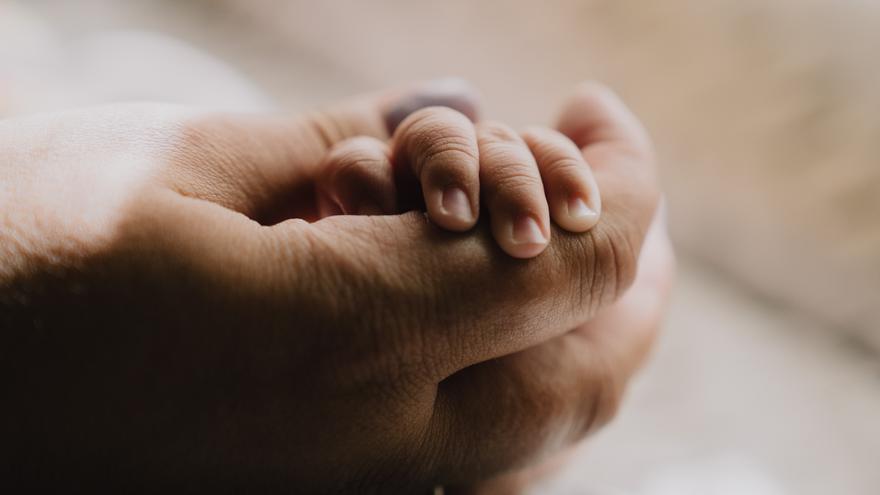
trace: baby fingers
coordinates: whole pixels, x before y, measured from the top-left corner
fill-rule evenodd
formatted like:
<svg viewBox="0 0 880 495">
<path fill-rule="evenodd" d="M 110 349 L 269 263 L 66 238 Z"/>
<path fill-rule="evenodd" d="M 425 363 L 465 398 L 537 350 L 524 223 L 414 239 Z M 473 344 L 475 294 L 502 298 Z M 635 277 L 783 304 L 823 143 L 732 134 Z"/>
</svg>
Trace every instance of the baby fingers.
<svg viewBox="0 0 880 495">
<path fill-rule="evenodd" d="M 429 107 L 415 112 L 405 119 L 397 129 L 393 138 L 395 167 L 399 173 L 413 176 L 420 185 L 428 216 L 432 222 L 443 228 L 454 231 L 467 231 L 475 225 L 479 210 L 479 163 L 477 141 L 473 123 L 463 114 L 445 107 Z"/>
<path fill-rule="evenodd" d="M 370 215 L 392 214 L 397 212 L 397 196 L 393 172 L 389 156 L 389 149 L 387 144 L 377 139 L 368 137 L 356 137 L 339 142 L 329 151 L 320 169 L 321 173 L 317 180 L 319 213 L 321 217 L 343 214 Z"/>
<path fill-rule="evenodd" d="M 597 183 L 582 153 L 570 139 L 558 132 L 548 128 L 532 128 L 523 133 L 523 137 L 535 158 L 542 178 L 553 221 L 562 228 L 571 232 L 586 232 L 598 223 L 601 210 L 601 200 Z"/>
<path fill-rule="evenodd" d="M 550 236 L 550 223 L 547 203 L 538 166 L 527 145 L 519 135 L 506 125 L 495 122 L 484 122 L 477 125 L 480 160 L 480 181 L 490 217 L 492 233 L 500 247 L 511 256 L 518 258 L 531 258 L 541 253 L 547 246 Z"/>
</svg>

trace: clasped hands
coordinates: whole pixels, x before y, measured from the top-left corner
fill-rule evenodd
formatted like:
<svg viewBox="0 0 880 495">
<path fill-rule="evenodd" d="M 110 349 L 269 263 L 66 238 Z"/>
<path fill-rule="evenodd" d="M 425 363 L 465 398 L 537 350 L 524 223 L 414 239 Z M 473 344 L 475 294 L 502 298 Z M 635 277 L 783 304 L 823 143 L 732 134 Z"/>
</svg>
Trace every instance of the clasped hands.
<svg viewBox="0 0 880 495">
<path fill-rule="evenodd" d="M 299 118 L 209 114 L 155 104 L 118 105 L 0 121 L 0 226 L 0 297 L 3 379 L 9 405 L 3 409 L 4 463 L 33 484 L 159 489 L 184 486 L 196 491 L 262 490 L 411 492 L 439 485 L 466 486 L 542 461 L 577 441 L 613 416 L 627 381 L 646 355 L 661 318 L 672 274 L 672 258 L 662 221 L 655 220 L 659 195 L 651 147 L 644 129 L 614 94 L 600 85 L 580 85 L 565 105 L 556 126 L 518 132 L 500 123 L 478 120 L 478 100 L 467 87 L 419 86 L 360 97 Z"/>
</svg>

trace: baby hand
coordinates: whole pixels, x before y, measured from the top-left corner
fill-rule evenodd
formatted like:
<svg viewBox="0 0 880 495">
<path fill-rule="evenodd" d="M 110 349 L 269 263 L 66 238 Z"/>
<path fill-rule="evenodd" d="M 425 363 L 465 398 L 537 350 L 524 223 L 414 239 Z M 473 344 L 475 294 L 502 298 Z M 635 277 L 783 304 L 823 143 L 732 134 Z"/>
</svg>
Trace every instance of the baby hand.
<svg viewBox="0 0 880 495">
<path fill-rule="evenodd" d="M 548 128 L 531 128 L 520 134 L 498 121 L 473 123 L 461 113 L 445 107 L 429 107 L 414 112 L 399 125 L 389 143 L 374 138 L 360 137 L 340 142 L 328 152 L 319 182 L 319 202 L 322 217 L 337 214 L 391 214 L 423 205 L 431 221 L 442 228 L 454 231 L 467 231 L 477 223 L 482 199 L 489 217 L 494 238 L 504 251 L 515 258 L 531 258 L 541 253 L 550 242 L 550 218 L 561 228 L 576 233 L 589 231 L 599 221 L 601 202 L 598 187 L 591 170 L 577 146 L 563 134 Z"/>
</svg>

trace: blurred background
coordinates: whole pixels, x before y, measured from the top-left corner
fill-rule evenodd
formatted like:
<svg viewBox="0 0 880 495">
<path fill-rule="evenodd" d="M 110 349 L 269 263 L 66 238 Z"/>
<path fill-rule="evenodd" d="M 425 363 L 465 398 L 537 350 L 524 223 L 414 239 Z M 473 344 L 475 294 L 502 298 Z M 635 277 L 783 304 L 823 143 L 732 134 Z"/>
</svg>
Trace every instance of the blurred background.
<svg viewBox="0 0 880 495">
<path fill-rule="evenodd" d="M 487 116 L 517 125 L 551 123 L 562 99 L 576 82 L 596 78 L 615 88 L 644 120 L 656 141 L 669 208 L 670 226 L 680 259 L 680 276 L 666 329 L 648 366 L 636 381 L 617 420 L 579 449 L 568 468 L 536 488 L 534 493 L 663 495 L 672 494 L 880 494 L 880 103 L 880 0 L 690 0 L 424 1 L 136 0 L 0 0 L 0 117 L 112 101 L 167 100 L 225 109 L 300 111 L 353 94 L 412 81 L 447 76 L 462 76 L 482 89 Z"/>
</svg>

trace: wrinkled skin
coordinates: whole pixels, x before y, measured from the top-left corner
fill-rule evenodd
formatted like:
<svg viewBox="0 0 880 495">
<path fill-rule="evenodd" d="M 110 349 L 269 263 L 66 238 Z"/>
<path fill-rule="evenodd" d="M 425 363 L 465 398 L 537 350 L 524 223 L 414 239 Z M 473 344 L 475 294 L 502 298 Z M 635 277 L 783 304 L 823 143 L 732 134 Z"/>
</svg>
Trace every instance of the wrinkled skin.
<svg viewBox="0 0 880 495">
<path fill-rule="evenodd" d="M 365 97 L 298 119 L 203 114 L 157 105 L 120 105 L 0 122 L 0 327 L 0 382 L 6 400 L 0 416 L 2 482 L 49 489 L 74 486 L 90 490 L 220 492 L 417 492 L 437 485 L 466 486 L 543 459 L 576 441 L 612 417 L 627 380 L 644 356 L 657 328 L 672 264 L 662 228 L 647 236 L 658 199 L 650 148 L 640 125 L 606 89 L 582 87 L 565 108 L 558 128 L 580 146 L 603 194 L 603 220 L 586 235 L 555 230 L 546 251 L 528 262 L 509 257 L 497 247 L 484 220 L 468 233 L 442 232 L 418 212 L 381 216 L 337 216 L 316 220 L 315 179 L 329 145 L 354 135 L 389 138 L 388 119 L 414 97 L 405 91 Z M 640 252 L 645 261 L 636 280 Z"/>
</svg>

